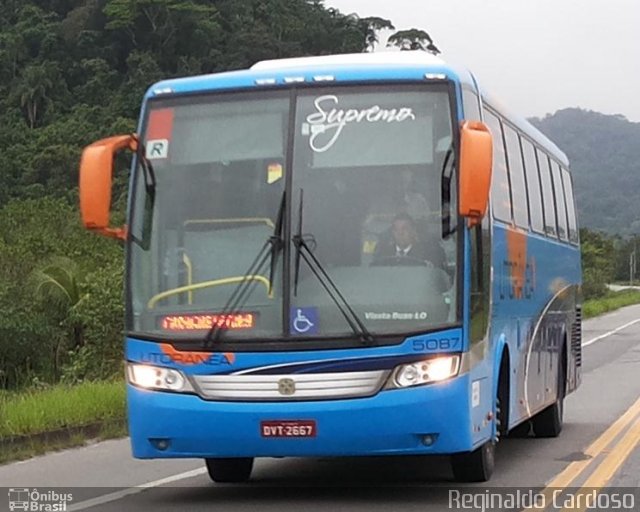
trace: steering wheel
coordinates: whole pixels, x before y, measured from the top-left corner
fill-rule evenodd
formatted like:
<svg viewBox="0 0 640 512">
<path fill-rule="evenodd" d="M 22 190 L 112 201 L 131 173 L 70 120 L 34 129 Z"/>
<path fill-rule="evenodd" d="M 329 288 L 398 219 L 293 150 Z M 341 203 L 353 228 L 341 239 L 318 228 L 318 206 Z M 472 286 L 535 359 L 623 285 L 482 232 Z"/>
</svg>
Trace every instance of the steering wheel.
<svg viewBox="0 0 640 512">
<path fill-rule="evenodd" d="M 371 266 L 418 266 L 433 267 L 433 264 L 431 262 L 410 256 L 389 256 L 387 257 L 381 258 L 372 262 Z"/>
</svg>

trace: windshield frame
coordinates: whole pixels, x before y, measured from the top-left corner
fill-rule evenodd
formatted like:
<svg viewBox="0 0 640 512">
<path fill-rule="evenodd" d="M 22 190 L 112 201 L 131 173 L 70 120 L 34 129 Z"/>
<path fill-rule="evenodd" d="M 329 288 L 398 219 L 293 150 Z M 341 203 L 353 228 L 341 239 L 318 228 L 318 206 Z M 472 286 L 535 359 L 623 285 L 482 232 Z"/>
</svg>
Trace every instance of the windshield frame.
<svg viewBox="0 0 640 512">
<path fill-rule="evenodd" d="M 292 170 L 285 175 L 285 211 L 283 231 L 284 246 L 282 253 L 282 285 L 285 292 L 282 311 L 283 327 L 290 323 L 292 251 L 290 241 L 295 227 L 292 196 L 295 129 L 298 93 L 306 94 L 311 90 L 325 91 L 337 89 L 341 90 L 366 87 L 368 92 L 387 92 L 392 88 L 412 86 L 416 90 L 441 90 L 446 92 L 449 100 L 452 134 L 454 186 L 457 194 L 458 186 L 458 157 L 460 148 L 458 87 L 454 80 L 441 80 L 428 82 L 413 80 L 381 80 L 374 83 L 370 81 L 358 81 L 334 83 L 298 83 L 272 87 L 239 88 L 206 92 L 169 94 L 147 99 L 143 105 L 139 127 L 140 139 L 144 140 L 150 111 L 159 104 L 181 105 L 196 102 L 223 100 L 232 101 L 234 97 L 250 95 L 256 99 L 261 96 L 288 98 L 290 103 L 288 132 L 285 141 L 285 168 Z M 206 350 L 232 350 L 236 352 L 282 350 L 312 350 L 362 347 L 362 342 L 354 332 L 347 335 L 323 334 L 306 337 L 292 336 L 288 329 L 284 328 L 278 335 L 249 338 L 244 337 L 227 339 L 222 335 L 215 345 Z M 408 337 L 461 327 L 463 322 L 464 291 L 464 221 L 456 210 L 452 215 L 451 228 L 457 232 L 456 251 L 456 302 L 455 321 L 424 327 L 418 330 L 381 333 L 372 332 L 374 340 L 369 346 L 381 346 L 398 344 Z M 135 242 L 130 228 L 127 233 L 125 259 L 125 332 L 128 337 L 152 341 L 176 343 L 186 349 L 202 349 L 203 334 L 198 331 L 187 333 L 164 333 L 140 331 L 132 328 L 134 318 L 132 280 L 133 253 L 132 246 Z M 128 226 L 135 226 L 135 219 L 138 180 L 144 179 L 139 154 L 133 158 L 128 205 Z"/>
</svg>

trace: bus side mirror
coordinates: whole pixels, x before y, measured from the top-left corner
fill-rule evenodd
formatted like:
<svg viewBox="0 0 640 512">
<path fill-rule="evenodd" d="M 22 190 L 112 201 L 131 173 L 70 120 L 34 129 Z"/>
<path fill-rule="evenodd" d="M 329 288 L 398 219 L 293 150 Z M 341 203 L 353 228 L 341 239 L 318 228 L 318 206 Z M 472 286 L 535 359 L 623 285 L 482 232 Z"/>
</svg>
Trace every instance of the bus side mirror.
<svg viewBox="0 0 640 512">
<path fill-rule="evenodd" d="M 460 166 L 459 175 L 460 184 L 459 205 L 459 211 L 460 215 L 467 218 L 469 226 L 473 226 L 481 222 L 487 210 L 488 205 L 492 171 L 492 137 L 488 128 L 484 123 L 477 121 L 463 121 L 461 128 Z"/>
<path fill-rule="evenodd" d="M 116 154 L 124 149 L 136 151 L 137 147 L 137 135 L 123 135 L 106 138 L 93 143 L 85 148 L 81 158 L 79 183 L 81 216 L 84 227 L 99 234 L 124 240 L 126 236 L 126 226 L 115 228 L 109 227 L 113 168 Z"/>
</svg>

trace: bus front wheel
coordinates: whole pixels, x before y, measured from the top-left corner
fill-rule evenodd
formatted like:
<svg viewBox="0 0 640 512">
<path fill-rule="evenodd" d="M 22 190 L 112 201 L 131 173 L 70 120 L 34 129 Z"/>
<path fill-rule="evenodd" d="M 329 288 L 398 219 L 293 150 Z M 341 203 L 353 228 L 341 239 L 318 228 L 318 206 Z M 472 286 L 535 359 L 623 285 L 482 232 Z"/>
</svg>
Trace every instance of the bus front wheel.
<svg viewBox="0 0 640 512">
<path fill-rule="evenodd" d="M 219 483 L 242 483 L 248 481 L 252 471 L 254 458 L 209 458 L 205 460 L 208 473 L 212 481 Z"/>
<path fill-rule="evenodd" d="M 495 465 L 495 443 L 491 440 L 471 452 L 461 453 L 452 455 L 451 460 L 451 464 L 455 480 L 461 482 L 484 482 L 489 480 L 492 476 Z"/>
</svg>

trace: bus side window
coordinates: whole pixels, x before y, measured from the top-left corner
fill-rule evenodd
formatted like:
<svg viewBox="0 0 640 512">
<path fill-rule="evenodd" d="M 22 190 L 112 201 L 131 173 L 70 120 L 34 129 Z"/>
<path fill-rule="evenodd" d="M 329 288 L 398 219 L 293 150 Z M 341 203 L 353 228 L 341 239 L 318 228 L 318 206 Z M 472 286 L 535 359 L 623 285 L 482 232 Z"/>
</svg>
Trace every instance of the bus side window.
<svg viewBox="0 0 640 512">
<path fill-rule="evenodd" d="M 556 203 L 558 226 L 558 231 L 559 237 L 563 240 L 568 240 L 568 233 L 567 224 L 568 226 L 564 191 L 559 167 L 557 163 L 553 161 L 552 166 L 552 172 L 554 192 Z"/>
<path fill-rule="evenodd" d="M 532 230 L 540 233 L 544 233 L 544 221 L 542 195 L 539 176 L 537 160 L 536 159 L 534 146 L 528 140 L 521 138 L 527 184 L 529 203 L 529 208 Z"/>
<path fill-rule="evenodd" d="M 514 219 L 516 226 L 526 229 L 529 229 L 528 204 L 527 193 L 520 145 L 518 136 L 515 130 L 506 124 L 503 126 L 507 152 L 507 157 L 512 196 L 512 204 Z"/>
<path fill-rule="evenodd" d="M 491 111 L 485 111 L 485 120 L 491 132 L 493 139 L 493 168 L 491 190 L 491 200 L 493 215 L 497 219 L 510 223 L 512 219 L 511 204 L 511 196 L 509 178 L 506 162 L 506 158 L 501 125 L 500 120 Z"/>
<path fill-rule="evenodd" d="M 562 168 L 562 176 L 565 194 L 569 225 L 569 238 L 572 243 L 578 243 L 579 240 L 577 223 L 571 175 L 567 169 Z"/>
<path fill-rule="evenodd" d="M 545 153 L 539 150 L 536 150 L 540 175 L 540 180 L 543 194 L 544 214 L 545 233 L 550 236 L 557 237 L 557 232 L 555 208 L 555 202 L 548 157 Z"/>
<path fill-rule="evenodd" d="M 480 110 L 480 106 L 478 98 L 476 94 L 472 91 L 464 87 L 462 97 L 463 101 L 464 117 L 467 120 L 481 120 Z"/>
<path fill-rule="evenodd" d="M 490 291 L 491 287 L 490 278 L 490 252 L 491 248 L 489 220 L 486 216 L 480 225 L 475 226 L 470 233 L 471 251 L 471 274 L 470 327 L 470 340 L 472 344 L 482 341 L 485 337 L 488 329 L 490 308 Z"/>
</svg>

